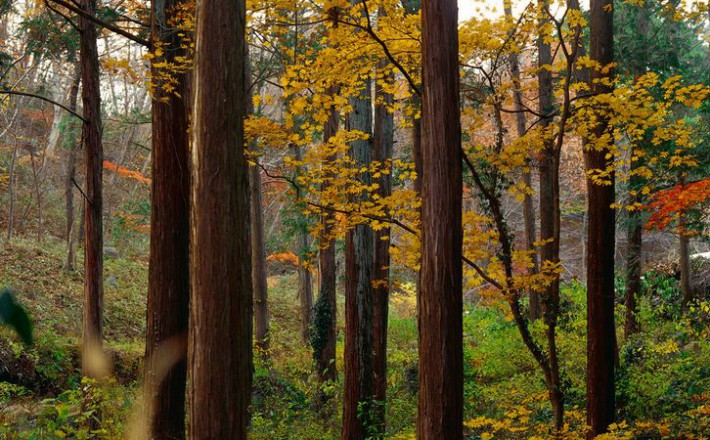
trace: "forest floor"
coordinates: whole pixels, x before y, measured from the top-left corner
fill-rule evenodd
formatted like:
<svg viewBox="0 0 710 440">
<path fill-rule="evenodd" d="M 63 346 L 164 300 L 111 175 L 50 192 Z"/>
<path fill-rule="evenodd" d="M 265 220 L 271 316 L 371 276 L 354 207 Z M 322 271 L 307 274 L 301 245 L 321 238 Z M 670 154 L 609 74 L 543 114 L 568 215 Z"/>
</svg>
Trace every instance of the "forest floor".
<svg viewBox="0 0 710 440">
<path fill-rule="evenodd" d="M 147 287 L 147 255 L 105 259 L 105 344 L 114 377 L 100 384 L 81 380 L 78 344 L 81 330 L 82 278 L 80 272 L 67 273 L 63 269 L 65 246 L 59 239 L 47 238 L 42 244 L 24 237 L 0 245 L 0 286 L 12 287 L 19 302 L 27 308 L 35 325 L 35 344 L 25 348 L 9 330 L 0 329 L 0 440 L 86 438 L 85 419 L 99 417 L 98 439 L 123 439 L 139 388 L 145 322 L 145 294 Z M 702 439 L 710 430 L 710 303 L 702 301 L 681 315 L 677 286 L 671 278 L 657 277 L 647 287 L 651 293 L 643 298 L 639 315 L 643 332 L 625 341 L 620 338 L 620 364 L 617 386 L 620 418 L 629 422 L 620 424 L 616 438 L 673 438 Z M 550 413 L 542 376 L 511 321 L 504 302 L 483 292 L 474 304 L 468 304 L 464 315 L 465 399 L 468 439 L 509 439 L 548 438 Z M 315 379 L 310 350 L 300 336 L 300 319 L 295 272 L 269 277 L 272 348 L 267 359 L 256 357 L 250 439 L 339 439 L 342 382 L 320 386 Z M 387 438 L 413 438 L 417 404 L 417 330 L 413 291 L 405 286 L 392 296 L 389 326 L 388 370 Z M 563 288 L 563 309 L 558 334 L 567 403 L 568 439 L 582 438 L 586 347 L 585 332 L 584 285 L 574 283 Z M 342 372 L 343 322 L 343 298 L 339 297 L 338 371 Z M 93 390 L 90 409 L 81 411 L 82 391 Z M 324 408 L 317 405 L 319 395 L 331 396 Z M 543 325 L 535 322 L 534 331 L 537 337 L 543 336 Z M 623 307 L 620 303 L 617 316 L 622 323 Z"/>
</svg>

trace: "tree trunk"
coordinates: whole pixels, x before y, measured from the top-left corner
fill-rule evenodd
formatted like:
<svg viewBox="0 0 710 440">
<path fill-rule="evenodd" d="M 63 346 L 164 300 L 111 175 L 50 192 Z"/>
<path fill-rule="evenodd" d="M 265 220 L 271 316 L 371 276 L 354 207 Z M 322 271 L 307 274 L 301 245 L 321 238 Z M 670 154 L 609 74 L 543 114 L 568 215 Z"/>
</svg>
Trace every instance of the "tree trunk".
<svg viewBox="0 0 710 440">
<path fill-rule="evenodd" d="M 614 200 L 614 175 L 612 169 L 610 177 L 611 184 L 603 185 L 595 184 L 591 179 L 587 179 L 589 223 L 588 227 L 587 286 L 587 422 L 590 428 L 589 439 L 606 432 L 615 419 L 615 395 L 614 372 L 615 363 L 614 288 L 615 213 L 612 207 Z M 613 13 L 611 0 L 592 0 L 590 6 L 590 58 L 604 67 L 613 62 Z M 608 132 L 608 117 L 600 113 L 594 132 L 594 139 L 585 148 L 585 164 L 587 170 L 606 170 L 612 163 L 613 158 L 606 159 L 612 145 L 598 145 L 598 139 Z M 613 73 L 603 74 L 597 70 L 591 70 L 590 75 L 591 92 L 595 94 L 611 93 L 612 87 L 596 81 Z"/>
<path fill-rule="evenodd" d="M 9 171 L 8 192 L 9 203 L 8 216 L 8 224 L 6 236 L 6 241 L 9 242 L 12 237 L 14 227 L 15 209 L 15 198 L 17 185 L 16 184 L 16 167 L 19 145 L 18 140 L 15 140 Z"/>
<path fill-rule="evenodd" d="M 301 264 L 298 268 L 299 286 L 298 291 L 301 313 L 301 336 L 304 343 L 309 344 L 309 329 L 311 322 L 311 318 L 313 306 L 313 282 L 310 268 Z M 309 245 L 308 232 L 304 230 L 299 232 L 298 241 L 298 246 L 301 251 L 300 258 L 302 258 L 308 253 Z"/>
<path fill-rule="evenodd" d="M 516 133 L 519 138 L 523 137 L 527 133 L 525 112 L 521 87 L 521 78 L 519 58 L 517 53 L 510 53 L 509 58 L 511 75 L 513 82 L 513 94 L 514 108 L 516 112 Z M 531 256 L 533 267 L 529 269 L 529 274 L 533 275 L 538 273 L 539 269 L 538 256 L 535 250 L 536 232 L 534 203 L 533 196 L 529 194 L 525 194 L 523 205 L 523 212 L 526 250 L 531 251 Z M 528 293 L 529 297 L 529 317 L 532 321 L 542 318 L 542 307 L 540 294 L 533 289 L 529 289 Z M 504 0 L 504 12 L 509 21 L 513 22 L 512 6 L 510 0 Z M 523 172 L 523 181 L 526 186 L 532 189 L 532 177 L 529 169 Z M 526 167 L 530 167 L 532 159 L 528 159 Z"/>
<path fill-rule="evenodd" d="M 559 263 L 560 233 L 559 169 L 561 152 L 557 147 L 554 137 L 548 135 L 544 142 L 544 148 L 540 154 L 539 175 L 539 183 L 540 239 L 545 241 L 540 250 L 541 265 Z M 548 393 L 552 408 L 555 427 L 559 430 L 563 427 L 564 404 L 556 343 L 556 328 L 559 311 L 559 277 L 555 276 L 542 294 L 542 309 L 546 326 L 546 333 L 550 371 L 548 382 Z M 554 108 L 552 71 L 541 66 L 550 66 L 553 61 L 550 44 L 545 42 L 545 37 L 541 31 L 538 37 L 538 57 L 539 111 L 544 115 L 540 126 L 547 127 L 553 123 L 552 113 Z M 541 0 L 540 5 L 545 12 L 549 6 L 548 0 Z M 540 25 L 547 20 L 540 18 Z M 561 132 L 557 136 L 564 136 Z"/>
<path fill-rule="evenodd" d="M 373 328 L 375 397 L 374 420 L 375 434 L 377 438 L 382 438 L 385 432 L 386 422 L 387 352 L 388 311 L 390 288 L 389 268 L 390 264 L 390 226 L 374 232 L 375 243 L 374 248 L 373 277 L 375 281 L 373 289 Z M 384 171 L 376 182 L 379 186 L 375 193 L 383 199 L 389 197 L 392 191 L 391 173 L 392 169 L 391 164 L 394 140 L 394 115 L 389 109 L 393 106 L 394 98 L 392 94 L 384 92 L 381 86 L 376 86 L 376 95 L 373 148 L 373 159 L 381 164 Z M 395 81 L 392 72 L 388 70 L 388 60 L 382 60 L 377 67 L 382 72 L 383 80 L 389 83 Z M 380 9 L 379 16 L 383 15 L 384 11 Z"/>
<path fill-rule="evenodd" d="M 147 309 L 145 368 L 145 397 L 149 406 L 151 438 L 159 440 L 185 439 L 185 395 L 187 371 L 187 339 L 190 293 L 190 201 L 190 173 L 188 121 L 190 88 L 187 74 L 174 73 L 173 77 L 178 82 L 176 91 L 180 96 L 162 91 L 161 84 L 155 85 L 152 109 L 152 165 L 150 251 Z M 179 0 L 153 1 L 153 32 L 164 46 L 164 62 L 172 63 L 176 57 L 186 55 L 176 30 L 170 27 L 171 16 L 183 2 Z M 166 353 L 169 348 L 177 352 Z M 166 366 L 166 358 L 172 361 Z"/>
<path fill-rule="evenodd" d="M 68 146 L 65 185 L 66 229 L 67 252 L 64 266 L 64 270 L 69 271 L 73 271 L 75 267 L 75 237 L 76 233 L 74 216 L 74 182 L 76 171 L 77 149 L 73 138 L 74 134 L 72 129 L 66 134 L 71 137 L 67 143 Z M 80 66 L 76 67 L 76 75 L 72 83 L 70 91 L 70 96 L 69 109 L 76 112 L 81 75 Z"/>
<path fill-rule="evenodd" d="M 53 119 L 43 156 L 43 169 L 47 159 L 54 156 L 61 136 L 61 124 L 64 117 L 64 111 L 55 106 L 54 109 Z M 56 61 L 52 63 L 52 69 L 54 73 L 55 81 L 55 87 L 54 91 L 51 95 L 52 98 L 59 102 L 63 101 L 65 98 L 65 84 L 62 76 L 60 76 L 61 72 L 61 65 Z M 71 101 L 71 97 L 73 81 L 69 86 L 69 101 Z"/>
<path fill-rule="evenodd" d="M 265 241 L 264 241 L 261 175 L 257 157 L 255 158 L 256 166 L 250 167 L 251 212 L 252 216 L 251 225 L 252 265 L 252 283 L 254 291 L 254 312 L 255 316 L 254 333 L 255 343 L 258 350 L 258 354 L 263 357 L 268 357 L 270 344 L 269 337 L 270 322 L 268 300 Z"/>
<path fill-rule="evenodd" d="M 191 289 L 188 350 L 189 416 L 189 440 L 242 440 L 247 438 L 252 372 L 252 299 L 248 165 L 244 155 L 245 71 L 245 1 L 205 0 L 198 4 L 196 34 L 196 57 L 194 69 L 194 94 L 191 199 Z"/>
<path fill-rule="evenodd" d="M 626 312 L 624 330 L 624 336 L 627 340 L 631 335 L 639 331 L 639 326 L 636 319 L 637 307 L 637 296 L 641 294 L 641 290 L 643 230 L 643 222 L 640 211 L 635 209 L 629 212 L 627 226 L 627 247 L 625 303 Z M 650 12 L 647 4 L 636 7 L 636 16 L 635 16 L 638 32 L 642 40 L 642 44 L 637 55 L 638 63 L 633 63 L 632 73 L 636 78 L 646 73 L 648 65 L 648 48 L 647 41 L 649 28 Z M 642 157 L 638 157 L 633 161 L 633 150 L 630 166 L 629 192 L 635 191 L 637 196 L 630 196 L 631 203 L 643 203 L 642 197 L 639 195 L 643 185 L 642 179 L 633 174 L 641 164 Z"/>
<path fill-rule="evenodd" d="M 368 434 L 367 428 L 372 426 L 372 400 L 374 396 L 373 345 L 373 269 L 374 239 L 373 232 L 369 225 L 360 224 L 346 234 L 345 340 L 344 369 L 344 392 L 342 440 L 363 440 Z M 359 96 L 351 99 L 352 110 L 348 117 L 348 129 L 360 131 L 367 134 L 372 134 L 371 80 L 367 79 Z M 371 162 L 371 140 L 367 139 L 352 142 L 351 155 L 358 168 L 369 167 Z M 368 186 L 371 182 L 369 172 L 360 174 L 361 183 Z M 368 196 L 364 191 L 353 201 L 358 202 L 365 201 Z"/>
<path fill-rule="evenodd" d="M 336 360 L 336 341 L 337 333 L 336 324 L 337 318 L 335 241 L 333 237 L 333 223 L 335 219 L 332 212 L 326 211 L 321 216 L 322 229 L 319 238 L 320 293 L 313 310 L 312 332 L 310 336 L 310 340 L 316 365 L 318 376 L 321 382 L 337 380 Z M 338 131 L 339 114 L 333 106 L 324 128 L 323 140 L 326 144 Z M 325 178 L 321 186 L 321 190 L 326 192 L 329 182 Z M 328 91 L 331 96 L 336 94 L 337 90 L 333 87 Z"/>
<path fill-rule="evenodd" d="M 301 337 L 304 343 L 309 344 L 309 331 L 313 306 L 313 288 L 312 275 L 309 267 L 303 264 L 308 257 L 310 248 L 309 241 L 309 234 L 306 225 L 298 225 L 296 233 L 296 252 L 299 258 L 298 273 L 298 294 L 300 306 L 301 323 L 300 327 Z M 301 146 L 295 144 L 292 146 L 296 161 L 300 163 L 303 159 Z M 296 200 L 300 203 L 303 199 L 302 188 L 296 187 Z M 296 180 L 301 171 L 299 166 L 293 179 Z M 301 216 L 300 211 L 295 214 Z"/>
<path fill-rule="evenodd" d="M 422 121 L 422 238 L 420 285 L 418 297 L 419 357 L 418 436 L 423 440 L 455 440 L 463 438 L 463 360 L 462 337 L 462 202 L 461 137 L 459 102 L 458 21 L 457 4 L 455 0 L 429 0 L 422 4 L 422 68 L 423 72 Z"/>
<path fill-rule="evenodd" d="M 83 325 L 83 345 L 82 374 L 93 378 L 96 373 L 92 367 L 90 353 L 102 351 L 102 325 L 101 321 L 103 304 L 103 242 L 102 193 L 103 157 L 101 103 L 98 54 L 97 45 L 97 33 L 95 24 L 84 16 L 78 18 L 80 30 L 80 59 L 82 75 L 82 96 L 84 124 L 83 131 L 85 162 L 85 193 L 87 199 L 85 203 L 85 262 Z M 81 0 L 80 5 L 83 11 L 93 17 L 96 12 L 96 0 Z"/>
<path fill-rule="evenodd" d="M 269 350 L 270 344 L 269 337 L 270 321 L 268 299 L 267 270 L 262 199 L 261 171 L 257 157 L 253 157 L 254 165 L 249 168 L 250 196 L 252 262 L 252 281 L 254 308 L 254 333 L 255 345 L 258 355 L 265 359 L 269 358 Z M 246 106 L 247 116 L 254 113 L 253 97 L 254 89 L 252 82 L 248 51 L 245 63 L 247 69 L 246 74 L 247 99 Z"/>
<path fill-rule="evenodd" d="M 626 310 L 624 330 L 624 336 L 627 340 L 633 334 L 639 331 L 639 327 L 636 319 L 637 307 L 637 296 L 641 294 L 642 250 L 643 228 L 641 216 L 639 211 L 635 210 L 629 213 L 629 223 L 627 231 L 627 255 L 625 305 Z"/>
</svg>

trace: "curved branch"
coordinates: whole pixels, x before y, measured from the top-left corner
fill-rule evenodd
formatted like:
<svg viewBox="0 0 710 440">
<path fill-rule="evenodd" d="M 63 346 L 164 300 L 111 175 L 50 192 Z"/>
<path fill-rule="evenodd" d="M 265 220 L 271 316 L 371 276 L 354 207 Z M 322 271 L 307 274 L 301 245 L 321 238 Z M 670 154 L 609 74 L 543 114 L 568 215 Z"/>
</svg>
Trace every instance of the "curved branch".
<svg viewBox="0 0 710 440">
<path fill-rule="evenodd" d="M 373 29 L 367 9 L 365 9 L 367 16 L 367 26 L 364 26 L 358 23 L 345 20 L 337 19 L 337 22 L 362 30 L 369 34 L 372 39 L 383 49 L 385 55 L 388 59 L 405 78 L 408 84 L 417 95 L 421 96 L 421 90 L 407 70 L 402 65 L 394 56 L 390 51 L 386 42 L 380 38 L 378 34 Z M 366 0 L 363 7 L 367 8 Z"/>
<path fill-rule="evenodd" d="M 105 28 L 128 39 L 149 48 L 153 47 L 152 46 L 151 42 L 137 36 L 114 25 L 104 21 L 66 1 L 62 0 L 50 0 L 52 2 L 64 7 L 77 14 L 91 21 L 97 25 Z"/>
<path fill-rule="evenodd" d="M 0 94 L 23 96 L 39 99 L 54 105 L 66 111 L 72 115 L 78 118 L 84 122 L 91 123 L 79 114 L 65 106 L 51 99 L 38 95 L 30 93 L 17 91 L 13 90 L 6 90 L 0 89 Z"/>
</svg>

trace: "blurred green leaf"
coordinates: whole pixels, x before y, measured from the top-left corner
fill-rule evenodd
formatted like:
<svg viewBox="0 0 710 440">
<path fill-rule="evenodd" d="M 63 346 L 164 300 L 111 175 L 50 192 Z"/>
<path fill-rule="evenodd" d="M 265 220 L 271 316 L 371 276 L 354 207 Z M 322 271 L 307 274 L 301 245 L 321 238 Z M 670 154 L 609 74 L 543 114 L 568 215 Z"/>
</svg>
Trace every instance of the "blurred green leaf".
<svg viewBox="0 0 710 440">
<path fill-rule="evenodd" d="M 5 288 L 0 293 L 0 323 L 7 325 L 13 328 L 27 345 L 31 345 L 33 341 L 32 332 L 32 325 L 28 315 L 24 308 L 17 303 L 12 293 L 9 289 Z"/>
</svg>

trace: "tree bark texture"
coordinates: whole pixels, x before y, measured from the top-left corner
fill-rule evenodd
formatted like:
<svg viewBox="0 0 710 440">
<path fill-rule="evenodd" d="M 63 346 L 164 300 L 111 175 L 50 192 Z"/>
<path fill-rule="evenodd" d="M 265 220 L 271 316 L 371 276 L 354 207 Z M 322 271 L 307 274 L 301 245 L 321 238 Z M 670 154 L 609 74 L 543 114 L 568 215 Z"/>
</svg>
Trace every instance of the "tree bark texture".
<svg viewBox="0 0 710 440">
<path fill-rule="evenodd" d="M 462 204 L 461 136 L 459 98 L 458 33 L 457 4 L 455 0 L 430 0 L 422 3 L 422 60 L 423 74 L 422 119 L 422 238 L 420 285 L 418 296 L 419 358 L 418 435 L 421 440 L 455 440 L 463 438 L 463 362 L 462 339 Z"/>
<path fill-rule="evenodd" d="M 80 34 L 80 59 L 82 75 L 82 98 L 84 123 L 83 130 L 85 165 L 85 191 L 87 199 L 85 203 L 85 239 L 83 329 L 83 346 L 82 373 L 86 376 L 93 376 L 90 352 L 101 350 L 102 344 L 103 274 L 103 244 L 102 191 L 103 159 L 101 102 L 96 25 L 90 20 L 82 15 L 78 19 Z M 80 6 L 89 16 L 96 16 L 96 0 L 81 0 Z"/>
<path fill-rule="evenodd" d="M 159 440 L 185 439 L 185 396 L 187 372 L 187 356 L 186 352 L 190 294 L 190 225 L 190 172 L 188 123 L 190 87 L 188 74 L 174 73 L 180 96 L 162 91 L 161 84 L 155 85 L 152 107 L 152 164 L 150 254 L 147 304 L 145 390 L 151 422 L 150 429 L 151 438 Z M 153 0 L 153 33 L 164 46 L 164 61 L 169 63 L 179 56 L 185 56 L 177 30 L 170 27 L 171 15 L 183 0 Z M 168 348 L 180 351 L 176 353 L 165 353 Z M 170 365 L 164 365 L 167 359 L 171 359 Z"/>
<path fill-rule="evenodd" d="M 247 438 L 252 372 L 252 295 L 248 165 L 244 154 L 245 74 L 245 4 L 243 0 L 205 0 L 198 3 L 196 35 L 196 58 L 194 66 L 194 92 L 191 200 L 191 292 L 188 349 L 189 440 L 242 440 Z"/>
<path fill-rule="evenodd" d="M 343 440 L 360 440 L 366 438 L 368 427 L 372 426 L 372 401 L 374 396 L 373 345 L 373 271 L 374 239 L 373 232 L 369 225 L 360 224 L 346 234 L 345 338 L 343 419 L 342 436 Z M 352 110 L 348 117 L 348 129 L 358 130 L 371 135 L 372 129 L 371 82 L 368 78 L 359 96 L 351 99 Z M 353 141 L 350 154 L 358 167 L 369 167 L 371 162 L 371 139 Z M 369 172 L 365 172 L 360 177 L 363 184 L 367 185 L 371 182 Z M 358 196 L 359 201 L 364 201 L 368 195 L 364 193 Z"/>
<path fill-rule="evenodd" d="M 588 224 L 587 285 L 587 422 L 591 429 L 588 435 L 590 439 L 607 431 L 609 425 L 615 421 L 615 395 L 614 372 L 615 363 L 614 286 L 615 212 L 611 206 L 614 202 L 614 176 L 612 171 L 610 185 L 599 185 L 587 179 L 589 225 Z M 613 62 L 613 13 L 611 0 L 592 0 L 590 6 L 590 58 L 605 67 Z M 606 158 L 611 146 L 602 147 L 591 141 L 585 150 L 585 164 L 587 170 L 607 169 L 611 160 Z M 603 73 L 593 69 L 590 73 L 590 86 L 593 94 L 611 93 L 612 87 L 593 80 L 603 78 Z M 597 139 L 608 131 L 608 118 L 601 113 L 593 133 Z"/>
</svg>

